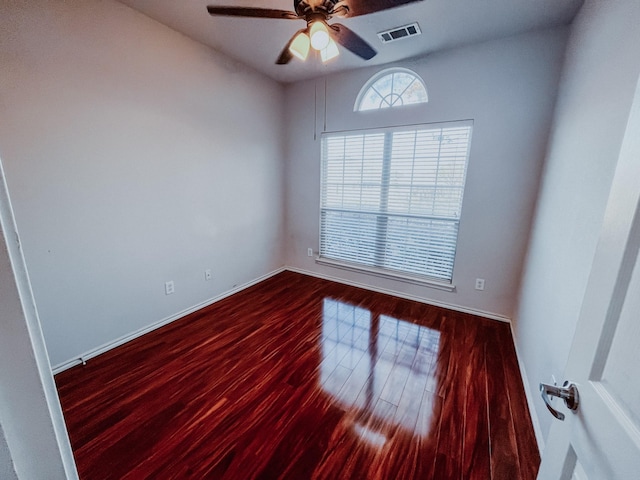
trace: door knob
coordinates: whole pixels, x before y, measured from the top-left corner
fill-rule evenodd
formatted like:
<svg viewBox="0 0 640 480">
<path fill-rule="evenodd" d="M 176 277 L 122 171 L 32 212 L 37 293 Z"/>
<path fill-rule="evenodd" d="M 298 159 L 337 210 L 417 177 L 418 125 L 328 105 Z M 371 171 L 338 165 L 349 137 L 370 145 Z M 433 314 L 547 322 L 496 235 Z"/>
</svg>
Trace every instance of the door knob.
<svg viewBox="0 0 640 480">
<path fill-rule="evenodd" d="M 546 406 L 554 417 L 562 421 L 565 419 L 565 415 L 552 407 L 551 405 L 549 396 L 554 396 L 563 399 L 567 408 L 574 411 L 578 408 L 579 402 L 579 397 L 578 390 L 575 384 L 568 381 L 565 381 L 562 387 L 540 383 L 540 389 L 541 395 Z"/>
</svg>

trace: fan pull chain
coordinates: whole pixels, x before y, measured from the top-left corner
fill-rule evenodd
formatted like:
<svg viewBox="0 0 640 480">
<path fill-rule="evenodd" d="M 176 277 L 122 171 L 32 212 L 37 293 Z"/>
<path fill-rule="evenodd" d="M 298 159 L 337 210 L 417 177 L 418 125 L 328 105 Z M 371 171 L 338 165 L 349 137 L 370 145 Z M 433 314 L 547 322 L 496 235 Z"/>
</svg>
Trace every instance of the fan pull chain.
<svg viewBox="0 0 640 480">
<path fill-rule="evenodd" d="M 325 75 L 324 82 L 324 127 L 323 131 L 326 132 L 327 130 L 327 78 Z"/>
<path fill-rule="evenodd" d="M 317 137 L 317 81 L 314 81 L 314 141 L 316 141 Z"/>
</svg>

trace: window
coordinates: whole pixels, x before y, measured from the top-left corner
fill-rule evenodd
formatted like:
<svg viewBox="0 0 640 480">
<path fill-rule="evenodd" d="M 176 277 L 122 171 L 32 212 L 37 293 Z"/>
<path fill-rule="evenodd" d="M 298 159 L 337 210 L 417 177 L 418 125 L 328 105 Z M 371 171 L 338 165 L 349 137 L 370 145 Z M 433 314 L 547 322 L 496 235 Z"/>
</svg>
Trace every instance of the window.
<svg viewBox="0 0 640 480">
<path fill-rule="evenodd" d="M 354 107 L 354 111 L 363 111 L 388 108 L 411 104 L 426 103 L 428 99 L 426 88 L 419 76 L 410 70 L 401 68 L 386 69 L 373 76 L 365 85 L 361 90 L 358 96 Z"/>
<path fill-rule="evenodd" d="M 325 134 L 322 139 L 320 259 L 328 259 L 410 276 L 428 277 L 451 283 L 471 135 L 472 123 L 468 121 L 364 131 L 357 132 Z"/>
</svg>

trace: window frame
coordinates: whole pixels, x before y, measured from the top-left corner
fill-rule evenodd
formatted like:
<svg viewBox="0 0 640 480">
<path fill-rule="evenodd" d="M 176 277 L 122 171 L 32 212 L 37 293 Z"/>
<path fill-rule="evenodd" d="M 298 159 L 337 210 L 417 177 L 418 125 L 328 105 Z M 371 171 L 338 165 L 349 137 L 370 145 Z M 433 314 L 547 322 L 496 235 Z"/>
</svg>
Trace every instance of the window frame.
<svg viewBox="0 0 640 480">
<path fill-rule="evenodd" d="M 353 109 L 355 113 L 377 112 L 404 107 L 422 105 L 426 105 L 429 100 L 428 90 L 424 81 L 417 73 L 407 68 L 397 67 L 393 67 L 382 70 L 370 77 L 360 90 L 356 98 Z M 403 73 L 411 75 L 414 79 L 420 83 L 424 91 L 426 98 L 425 102 L 420 102 L 408 104 L 403 103 L 395 105 L 391 105 L 387 108 L 380 107 L 369 109 L 361 109 L 361 105 L 365 96 L 377 81 L 385 77 L 396 73 Z"/>
<path fill-rule="evenodd" d="M 464 201 L 464 194 L 466 186 L 466 179 L 470 158 L 473 128 L 473 120 L 458 120 L 446 122 L 426 123 L 388 127 L 360 129 L 346 131 L 324 132 L 321 137 L 321 170 L 320 187 L 319 212 L 319 252 L 316 258 L 316 263 L 348 270 L 430 287 L 447 291 L 454 291 L 456 287 L 454 283 L 454 270 L 459 242 L 460 223 Z M 333 137 L 346 137 L 350 135 L 366 135 L 370 134 L 406 132 L 437 129 L 450 127 L 468 127 L 469 129 L 463 176 L 461 187 L 461 194 L 460 211 L 457 219 L 441 217 L 443 221 L 456 221 L 455 245 L 452 258 L 451 274 L 449 280 L 423 274 L 417 274 L 371 265 L 323 256 L 323 226 L 323 215 L 325 211 L 329 211 L 333 209 L 325 207 L 324 201 L 326 176 L 324 171 L 325 165 L 325 157 L 326 139 Z M 382 245 L 376 244 L 376 249 L 385 247 L 388 243 L 386 239 Z M 392 156 L 382 161 L 391 164 Z"/>
</svg>

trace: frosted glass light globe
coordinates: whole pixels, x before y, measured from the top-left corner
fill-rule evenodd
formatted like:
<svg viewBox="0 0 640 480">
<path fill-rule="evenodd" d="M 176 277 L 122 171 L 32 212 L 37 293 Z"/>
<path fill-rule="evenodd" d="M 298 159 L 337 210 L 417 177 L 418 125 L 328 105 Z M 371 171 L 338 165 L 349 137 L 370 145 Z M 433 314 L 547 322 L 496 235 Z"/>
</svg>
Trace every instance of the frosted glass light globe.
<svg viewBox="0 0 640 480">
<path fill-rule="evenodd" d="M 325 63 L 334 58 L 338 56 L 340 52 L 335 42 L 331 38 L 326 48 L 320 51 L 321 55 L 322 62 Z"/>
<path fill-rule="evenodd" d="M 316 50 L 320 51 L 324 49 L 328 46 L 330 38 L 326 25 L 321 21 L 315 21 L 310 28 L 310 36 L 311 46 Z"/>
<path fill-rule="evenodd" d="M 307 57 L 309 51 L 310 43 L 309 37 L 303 32 L 300 32 L 294 39 L 291 44 L 289 48 L 290 52 L 298 58 L 304 61 Z"/>
</svg>

